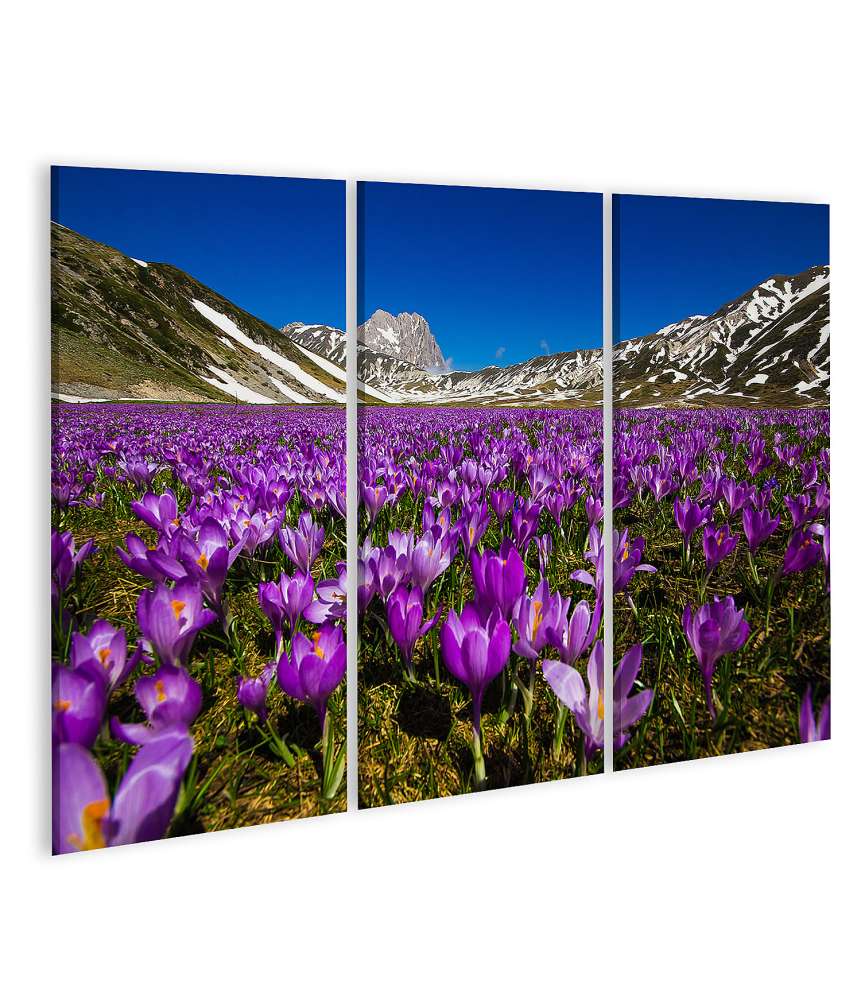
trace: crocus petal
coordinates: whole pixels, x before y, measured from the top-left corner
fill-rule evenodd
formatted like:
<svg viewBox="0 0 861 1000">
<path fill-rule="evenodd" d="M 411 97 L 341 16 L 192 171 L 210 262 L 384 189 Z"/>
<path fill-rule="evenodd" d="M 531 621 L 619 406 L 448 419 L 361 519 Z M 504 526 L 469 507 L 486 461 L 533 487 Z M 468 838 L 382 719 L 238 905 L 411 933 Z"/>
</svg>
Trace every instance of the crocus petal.
<svg viewBox="0 0 861 1000">
<path fill-rule="evenodd" d="M 107 823 L 110 804 L 106 782 L 102 771 L 88 750 L 76 743 L 65 743 L 56 748 L 53 757 L 53 824 L 52 837 L 54 854 L 60 854 L 106 846 L 105 827 Z"/>
<path fill-rule="evenodd" d="M 584 681 L 578 670 L 557 660 L 544 660 L 542 667 L 545 678 L 553 691 L 559 699 L 570 711 L 575 712 L 585 710 L 587 697 Z"/>
<path fill-rule="evenodd" d="M 194 751 L 194 742 L 187 732 L 170 732 L 142 747 L 135 756 L 119 785 L 111 813 L 112 832 L 111 845 L 149 841 L 163 837 L 172 819 L 181 781 Z"/>
</svg>

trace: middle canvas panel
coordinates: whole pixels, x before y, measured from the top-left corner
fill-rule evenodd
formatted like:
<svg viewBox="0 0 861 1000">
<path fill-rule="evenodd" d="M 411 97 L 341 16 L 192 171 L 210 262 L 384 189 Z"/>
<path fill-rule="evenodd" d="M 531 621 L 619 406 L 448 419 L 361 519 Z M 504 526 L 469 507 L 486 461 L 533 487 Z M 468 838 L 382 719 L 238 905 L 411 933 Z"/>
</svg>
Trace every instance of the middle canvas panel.
<svg viewBox="0 0 861 1000">
<path fill-rule="evenodd" d="M 375 183 L 358 184 L 358 474 L 359 512 L 358 785 L 363 808 L 601 772 L 604 718 L 601 574 L 603 506 L 602 355 L 602 196 L 583 193 Z"/>
</svg>

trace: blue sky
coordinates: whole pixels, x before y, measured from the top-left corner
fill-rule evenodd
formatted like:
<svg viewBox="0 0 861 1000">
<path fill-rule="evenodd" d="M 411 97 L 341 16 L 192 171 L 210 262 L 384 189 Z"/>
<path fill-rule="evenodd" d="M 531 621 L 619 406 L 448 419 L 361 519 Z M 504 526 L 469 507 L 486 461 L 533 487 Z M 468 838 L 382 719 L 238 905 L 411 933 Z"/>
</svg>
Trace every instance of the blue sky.
<svg viewBox="0 0 861 1000">
<path fill-rule="evenodd" d="M 57 222 L 134 257 L 151 262 L 165 262 L 177 266 L 249 312 L 277 327 L 295 321 L 345 327 L 345 210 L 343 181 L 65 167 L 52 170 L 52 219 Z"/>
<path fill-rule="evenodd" d="M 828 205 L 625 195 L 614 197 L 614 322 L 616 339 L 624 340 L 648 334 L 693 314 L 708 314 L 775 274 L 794 275 L 812 266 L 829 263 L 829 222 Z"/>
<path fill-rule="evenodd" d="M 444 355 L 457 369 L 475 369 L 490 364 L 508 365 L 539 355 L 602 345 L 602 203 L 600 194 L 402 184 L 360 183 L 358 196 L 359 262 L 358 308 L 360 324 L 378 307 L 393 313 L 418 312 L 427 319 Z"/>
</svg>

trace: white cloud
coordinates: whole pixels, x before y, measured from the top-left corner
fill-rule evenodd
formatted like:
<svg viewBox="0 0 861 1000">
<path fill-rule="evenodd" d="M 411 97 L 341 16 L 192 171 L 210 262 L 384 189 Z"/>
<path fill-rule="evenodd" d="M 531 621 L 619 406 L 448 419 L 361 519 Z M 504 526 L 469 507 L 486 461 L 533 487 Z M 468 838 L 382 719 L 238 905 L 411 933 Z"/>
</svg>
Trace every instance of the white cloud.
<svg viewBox="0 0 861 1000">
<path fill-rule="evenodd" d="M 441 365 L 434 366 L 428 369 L 429 373 L 434 374 L 440 374 L 449 372 L 454 370 L 454 366 L 453 357 L 446 357 Z"/>
<path fill-rule="evenodd" d="M 496 349 L 495 353 L 495 357 L 497 360 L 502 359 L 506 352 L 507 348 L 505 346 L 501 346 Z"/>
<path fill-rule="evenodd" d="M 540 348 L 544 354 L 550 354 L 550 348 L 547 340 L 542 338 L 539 343 Z"/>
</svg>

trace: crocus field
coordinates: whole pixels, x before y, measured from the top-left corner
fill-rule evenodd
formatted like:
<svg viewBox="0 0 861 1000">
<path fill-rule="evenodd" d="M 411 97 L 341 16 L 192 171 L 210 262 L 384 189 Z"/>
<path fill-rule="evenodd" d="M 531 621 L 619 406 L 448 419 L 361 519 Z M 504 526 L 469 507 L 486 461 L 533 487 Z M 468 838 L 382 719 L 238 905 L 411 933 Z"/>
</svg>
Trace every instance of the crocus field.
<svg viewBox="0 0 861 1000">
<path fill-rule="evenodd" d="M 604 718 L 601 576 L 591 530 L 602 524 L 602 413 L 598 410 L 361 408 L 359 420 L 359 768 L 360 805 L 373 806 L 601 771 Z M 636 725 L 651 696 L 642 690 L 627 700 L 626 730 Z M 631 691 L 636 675 L 629 656 L 623 671 Z M 628 739 L 620 726 L 618 741 Z"/>
<path fill-rule="evenodd" d="M 633 767 L 828 738 L 830 734 L 829 415 L 827 409 L 656 409 L 617 409 L 614 415 L 614 635 L 617 652 L 642 647 L 639 683 L 654 692 L 648 711 L 614 761 L 616 767 Z"/>
<path fill-rule="evenodd" d="M 62 853 L 344 810 L 346 806 L 346 426 L 341 408 L 141 404 L 57 404 L 53 410 L 51 569 L 53 795 L 53 850 Z M 359 419 L 358 706 L 360 806 L 375 806 L 602 772 L 604 729 L 604 530 L 602 413 L 587 409 L 361 407 Z M 616 409 L 614 420 L 612 597 L 614 620 L 612 735 L 615 765 L 621 769 L 830 737 L 829 416 L 827 409 Z"/>
<path fill-rule="evenodd" d="M 52 627 L 53 845 L 61 853 L 343 810 L 345 757 L 346 469 L 344 412 L 338 408 L 61 404 L 53 406 L 51 579 Z"/>
</svg>

